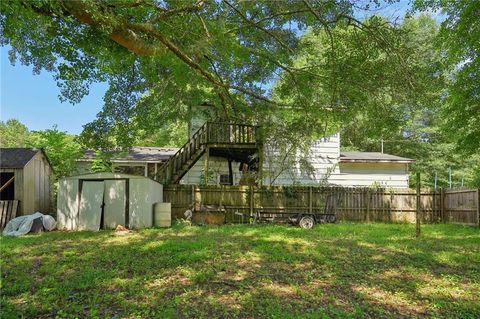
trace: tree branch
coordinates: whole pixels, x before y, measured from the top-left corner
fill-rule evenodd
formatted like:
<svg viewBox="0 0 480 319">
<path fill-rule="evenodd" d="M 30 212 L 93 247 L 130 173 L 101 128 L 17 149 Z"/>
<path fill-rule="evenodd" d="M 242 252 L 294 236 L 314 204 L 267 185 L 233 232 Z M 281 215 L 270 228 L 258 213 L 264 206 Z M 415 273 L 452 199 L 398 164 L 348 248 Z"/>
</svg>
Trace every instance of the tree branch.
<svg viewBox="0 0 480 319">
<path fill-rule="evenodd" d="M 226 0 L 224 0 L 224 4 L 225 3 L 240 16 L 242 20 L 243 20 L 249 24 L 262 31 L 269 35 L 271 37 L 275 39 L 284 49 L 293 54 L 293 50 L 287 45 L 277 36 L 269 30 L 262 27 L 257 23 L 249 19 L 239 10 L 233 5 Z"/>
</svg>

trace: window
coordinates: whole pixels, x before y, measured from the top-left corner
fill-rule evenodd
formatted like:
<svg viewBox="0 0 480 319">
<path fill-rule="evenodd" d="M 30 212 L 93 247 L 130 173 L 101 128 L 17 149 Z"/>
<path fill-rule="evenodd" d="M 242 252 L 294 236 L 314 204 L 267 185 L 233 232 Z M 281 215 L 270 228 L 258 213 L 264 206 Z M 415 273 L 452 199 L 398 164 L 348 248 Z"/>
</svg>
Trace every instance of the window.
<svg viewBox="0 0 480 319">
<path fill-rule="evenodd" d="M 11 179 L 14 178 L 14 173 L 0 173 L 0 186 L 4 187 L 2 191 L 0 193 L 0 200 L 14 200 L 15 198 L 15 179 Z"/>
<path fill-rule="evenodd" d="M 230 185 L 230 181 L 229 176 L 228 174 L 220 174 L 219 183 L 221 185 Z"/>
</svg>

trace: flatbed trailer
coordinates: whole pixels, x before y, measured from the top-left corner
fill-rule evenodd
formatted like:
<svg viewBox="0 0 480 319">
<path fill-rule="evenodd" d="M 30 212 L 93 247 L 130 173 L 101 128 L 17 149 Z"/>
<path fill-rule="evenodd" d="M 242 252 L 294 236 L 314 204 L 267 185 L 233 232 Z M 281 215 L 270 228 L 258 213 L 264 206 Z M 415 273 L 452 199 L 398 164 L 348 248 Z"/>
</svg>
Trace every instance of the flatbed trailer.
<svg viewBox="0 0 480 319">
<path fill-rule="evenodd" d="M 336 211 L 340 201 L 340 194 L 329 194 L 325 200 L 325 204 L 323 208 L 314 208 L 310 207 L 309 209 L 294 207 L 277 208 L 271 207 L 261 207 L 255 209 L 253 218 L 254 222 L 270 222 L 283 223 L 287 222 L 295 225 L 299 225 L 301 228 L 310 229 L 316 224 L 327 223 L 334 223 L 337 219 Z"/>
<path fill-rule="evenodd" d="M 335 211 L 326 212 L 324 211 L 314 211 L 310 212 L 305 210 L 291 209 L 286 208 L 282 209 L 257 208 L 254 213 L 253 220 L 256 223 L 266 222 L 275 223 L 288 223 L 298 225 L 303 228 L 308 229 L 312 228 L 316 224 L 329 223 L 333 223 L 337 220 Z"/>
</svg>

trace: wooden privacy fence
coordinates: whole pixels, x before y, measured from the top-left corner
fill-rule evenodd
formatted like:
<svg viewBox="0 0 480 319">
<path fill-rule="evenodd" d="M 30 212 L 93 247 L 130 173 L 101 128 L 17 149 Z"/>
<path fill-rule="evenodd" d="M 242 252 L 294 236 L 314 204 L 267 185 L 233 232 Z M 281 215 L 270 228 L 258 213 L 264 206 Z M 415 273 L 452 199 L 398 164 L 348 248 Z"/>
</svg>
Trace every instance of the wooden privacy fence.
<svg viewBox="0 0 480 319">
<path fill-rule="evenodd" d="M 480 189 L 449 189 L 441 192 L 443 199 L 443 221 L 451 223 L 457 223 L 471 225 L 478 225 L 480 228 Z"/>
<path fill-rule="evenodd" d="M 253 215 L 255 211 L 270 212 L 274 215 L 286 212 L 304 212 L 319 213 L 333 209 L 339 220 L 347 221 L 384 222 L 414 222 L 416 209 L 416 190 L 404 189 L 337 188 L 333 187 L 271 187 L 233 186 L 207 186 L 177 185 L 164 187 L 164 202 L 172 202 L 172 218 L 184 218 L 184 212 L 188 209 L 201 210 L 201 207 L 212 205 L 224 207 L 225 217 L 225 222 L 230 223 L 248 222 L 247 216 Z M 420 196 L 420 205 L 423 222 L 433 223 L 438 222 L 446 222 L 479 225 L 479 190 L 452 190 L 444 191 L 422 190 Z"/>
<path fill-rule="evenodd" d="M 12 219 L 16 217 L 19 201 L 17 200 L 1 200 L 0 203 L 0 230 L 3 230 L 7 223 Z"/>
</svg>

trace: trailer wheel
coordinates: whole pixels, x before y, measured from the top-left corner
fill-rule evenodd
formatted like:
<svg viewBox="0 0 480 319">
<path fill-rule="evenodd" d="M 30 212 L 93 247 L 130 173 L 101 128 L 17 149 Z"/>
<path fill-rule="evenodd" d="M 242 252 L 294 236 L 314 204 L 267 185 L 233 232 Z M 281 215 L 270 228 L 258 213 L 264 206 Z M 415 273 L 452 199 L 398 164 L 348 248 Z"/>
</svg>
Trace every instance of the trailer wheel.
<svg viewBox="0 0 480 319">
<path fill-rule="evenodd" d="M 304 229 L 310 229 L 314 227 L 315 222 L 312 216 L 302 216 L 299 222 L 299 226 Z"/>
<path fill-rule="evenodd" d="M 335 223 L 336 221 L 336 216 L 334 215 L 331 215 L 327 216 L 327 222 L 330 223 Z"/>
</svg>

